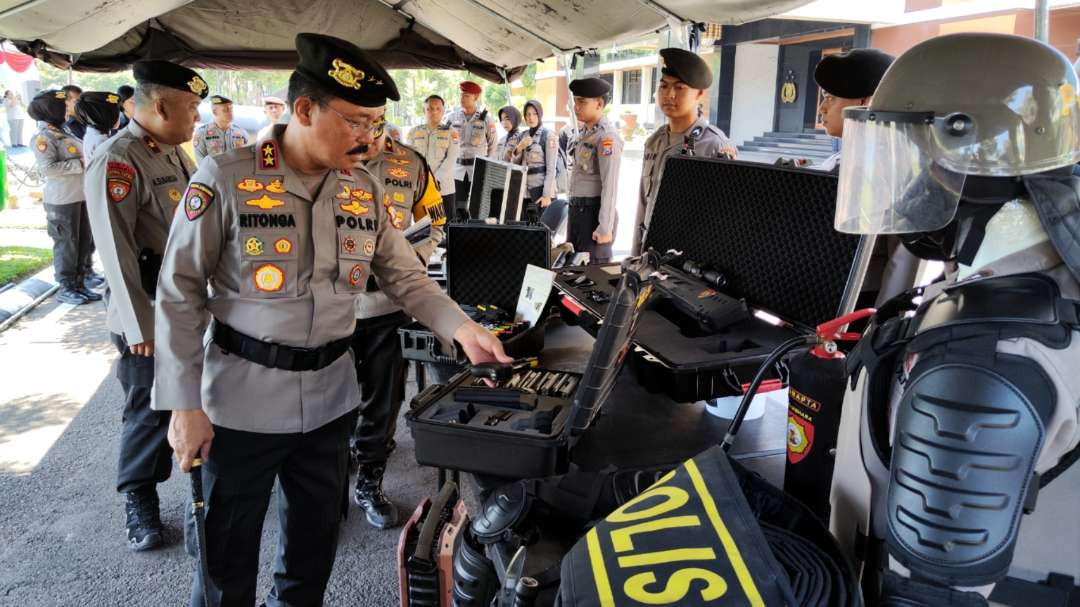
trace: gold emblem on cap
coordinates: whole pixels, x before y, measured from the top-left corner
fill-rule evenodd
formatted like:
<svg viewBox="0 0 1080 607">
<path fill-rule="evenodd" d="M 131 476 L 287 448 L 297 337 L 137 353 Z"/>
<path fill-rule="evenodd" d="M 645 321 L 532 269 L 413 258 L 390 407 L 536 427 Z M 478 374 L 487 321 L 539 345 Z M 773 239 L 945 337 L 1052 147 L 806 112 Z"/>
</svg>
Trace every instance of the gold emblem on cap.
<svg viewBox="0 0 1080 607">
<path fill-rule="evenodd" d="M 339 58 L 335 58 L 332 62 L 333 69 L 328 71 L 328 75 L 341 85 L 345 87 L 359 90 L 365 77 L 365 73 L 349 64 Z"/>
<path fill-rule="evenodd" d="M 61 90 L 62 91 L 58 91 L 54 94 L 55 98 L 60 99 L 65 99 L 67 98 L 67 94 L 66 92 Z"/>
<path fill-rule="evenodd" d="M 119 96 L 115 94 L 108 94 L 106 97 L 106 102 L 112 104 L 117 104 L 119 101 Z"/>
<path fill-rule="evenodd" d="M 201 96 L 208 88 L 208 86 L 202 78 L 196 75 L 194 78 L 187 83 L 188 88 L 195 94 Z"/>
</svg>

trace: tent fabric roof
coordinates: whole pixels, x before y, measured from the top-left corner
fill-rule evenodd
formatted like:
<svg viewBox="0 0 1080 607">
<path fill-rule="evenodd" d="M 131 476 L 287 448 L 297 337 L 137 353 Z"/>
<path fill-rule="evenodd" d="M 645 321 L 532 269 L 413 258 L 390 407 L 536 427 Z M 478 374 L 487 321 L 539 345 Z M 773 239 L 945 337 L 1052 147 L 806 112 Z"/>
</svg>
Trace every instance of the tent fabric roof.
<svg viewBox="0 0 1080 607">
<path fill-rule="evenodd" d="M 292 44 L 296 32 L 313 31 L 342 37 L 372 51 L 388 68 L 426 67 L 468 70 L 492 80 L 501 80 L 501 67 L 512 76 L 527 64 L 555 53 L 591 49 L 652 32 L 681 20 L 735 25 L 767 17 L 807 4 L 807 0 L 430 0 L 99 0 L 0 0 L 0 37 L 13 41 L 20 49 L 61 67 L 95 71 L 123 70 L 135 60 L 148 57 L 171 59 L 193 67 L 232 68 L 292 68 L 297 60 Z"/>
</svg>

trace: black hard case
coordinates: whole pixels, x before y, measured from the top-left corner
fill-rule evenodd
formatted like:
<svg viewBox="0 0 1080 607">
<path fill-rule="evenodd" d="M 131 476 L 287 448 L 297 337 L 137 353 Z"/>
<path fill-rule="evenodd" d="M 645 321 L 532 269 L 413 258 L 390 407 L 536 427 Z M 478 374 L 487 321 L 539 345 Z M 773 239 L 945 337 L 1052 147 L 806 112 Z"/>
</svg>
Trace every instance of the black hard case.
<svg viewBox="0 0 1080 607">
<path fill-rule="evenodd" d="M 643 314 L 635 339 L 634 367 L 643 386 L 652 392 L 663 392 L 676 401 L 685 402 L 739 394 L 772 349 L 790 337 L 811 332 L 815 325 L 836 317 L 847 290 L 860 286 L 851 284 L 860 237 L 837 233 L 832 227 L 838 178 L 825 172 L 725 160 L 672 156 L 666 163 L 645 247 L 658 251 L 681 250 L 688 259 L 712 265 L 728 278 L 730 294 L 745 298 L 750 306 L 786 321 L 779 326 L 755 316 L 714 333 L 707 333 L 659 295 L 652 309 Z M 563 295 L 563 319 L 592 331 L 603 316 L 603 307 L 591 301 L 585 290 L 574 285 L 572 281 L 584 272 L 597 286 L 590 289 L 607 290 L 616 278 L 601 265 L 560 269 L 555 286 Z M 782 365 L 773 370 L 773 378 L 786 373 Z"/>
<path fill-rule="evenodd" d="M 599 334 L 573 398 L 540 397 L 536 411 L 562 406 L 552 425 L 550 434 L 542 434 L 534 430 L 512 430 L 512 423 L 535 412 L 499 406 L 475 404 L 477 415 L 467 424 L 431 419 L 442 408 L 455 407 L 453 392 L 471 377 L 467 372 L 457 375 L 446 385 L 431 385 L 413 399 L 406 420 L 414 438 L 417 463 L 424 465 L 508 478 L 531 478 L 548 476 L 566 471 L 571 447 L 593 422 L 612 388 L 630 347 L 630 341 L 651 288 L 637 271 L 631 270 L 626 274 L 625 283 L 616 289 L 606 314 L 607 320 Z M 483 426 L 488 415 L 507 410 L 514 415 L 499 427 Z"/>
<path fill-rule="evenodd" d="M 446 278 L 448 295 L 456 302 L 465 305 L 492 304 L 514 313 L 527 265 L 550 268 L 550 234 L 544 225 L 530 223 L 488 224 L 477 221 L 447 223 L 446 231 Z M 449 352 L 428 328 L 417 322 L 398 330 L 405 359 L 446 364 L 463 364 L 465 357 L 453 348 Z M 504 341 L 506 353 L 514 358 L 535 355 L 544 348 L 544 325 L 542 320 L 533 327 Z"/>
</svg>

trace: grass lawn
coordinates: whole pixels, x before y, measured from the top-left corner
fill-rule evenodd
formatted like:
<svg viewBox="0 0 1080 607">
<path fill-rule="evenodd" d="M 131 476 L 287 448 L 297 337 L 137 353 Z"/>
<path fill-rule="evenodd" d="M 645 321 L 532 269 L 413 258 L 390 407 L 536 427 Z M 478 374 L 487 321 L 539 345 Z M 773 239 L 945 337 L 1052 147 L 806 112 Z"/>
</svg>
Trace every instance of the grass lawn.
<svg viewBox="0 0 1080 607">
<path fill-rule="evenodd" d="M 0 286 L 34 272 L 51 263 L 52 259 L 52 249 L 17 246 L 0 246 Z"/>
</svg>

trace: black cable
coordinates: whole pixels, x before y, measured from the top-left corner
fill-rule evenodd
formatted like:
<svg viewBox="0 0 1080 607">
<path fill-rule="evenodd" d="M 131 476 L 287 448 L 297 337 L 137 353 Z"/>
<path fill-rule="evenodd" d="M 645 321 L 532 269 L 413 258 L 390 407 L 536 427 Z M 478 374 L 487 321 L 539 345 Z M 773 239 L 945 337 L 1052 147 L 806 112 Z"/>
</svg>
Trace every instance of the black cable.
<svg viewBox="0 0 1080 607">
<path fill-rule="evenodd" d="M 753 379 L 746 390 L 734 417 L 731 421 L 720 446 L 726 451 L 729 451 L 732 444 L 749 409 L 750 404 L 766 374 L 778 360 L 792 350 L 801 346 L 817 343 L 816 335 L 806 335 L 790 339 L 786 341 L 772 351 L 758 369 Z"/>
</svg>

